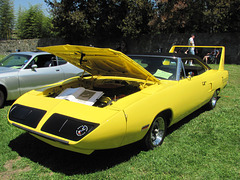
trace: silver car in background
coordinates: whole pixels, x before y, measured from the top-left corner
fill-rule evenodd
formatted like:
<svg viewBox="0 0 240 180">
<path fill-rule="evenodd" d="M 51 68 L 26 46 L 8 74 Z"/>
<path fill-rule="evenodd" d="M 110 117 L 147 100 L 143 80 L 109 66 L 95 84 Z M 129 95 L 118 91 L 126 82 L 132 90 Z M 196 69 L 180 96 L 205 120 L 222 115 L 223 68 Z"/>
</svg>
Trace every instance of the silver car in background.
<svg viewBox="0 0 240 180">
<path fill-rule="evenodd" d="M 82 70 L 64 60 L 49 53 L 45 52 L 17 52 L 11 54 L 0 60 L 0 108 L 4 106 L 6 100 L 14 100 L 26 92 L 44 85 L 51 84 L 80 74 L 84 71 Z"/>
</svg>

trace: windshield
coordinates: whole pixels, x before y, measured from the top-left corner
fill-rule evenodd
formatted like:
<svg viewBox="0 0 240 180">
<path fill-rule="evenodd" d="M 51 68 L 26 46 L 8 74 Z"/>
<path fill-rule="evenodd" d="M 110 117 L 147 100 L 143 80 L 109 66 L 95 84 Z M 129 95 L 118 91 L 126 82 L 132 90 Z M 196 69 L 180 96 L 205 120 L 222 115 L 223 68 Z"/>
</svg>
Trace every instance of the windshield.
<svg viewBox="0 0 240 180">
<path fill-rule="evenodd" d="M 19 69 L 28 62 L 28 60 L 32 57 L 28 55 L 13 54 L 11 54 L 9 55 L 0 61 L 0 66 L 7 67 L 16 68 L 14 69 Z"/>
<path fill-rule="evenodd" d="M 130 57 L 136 62 L 148 71 L 154 76 L 159 79 L 176 80 L 177 63 L 177 59 L 172 57 L 168 57 L 152 56 L 131 56 L 130 54 L 129 58 Z"/>
</svg>

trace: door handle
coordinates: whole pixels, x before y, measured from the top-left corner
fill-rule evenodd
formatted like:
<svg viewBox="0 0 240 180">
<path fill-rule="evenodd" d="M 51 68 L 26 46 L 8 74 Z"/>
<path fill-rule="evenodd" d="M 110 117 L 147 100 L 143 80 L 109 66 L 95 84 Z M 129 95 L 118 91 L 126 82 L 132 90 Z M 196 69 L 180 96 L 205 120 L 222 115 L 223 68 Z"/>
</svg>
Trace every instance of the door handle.
<svg viewBox="0 0 240 180">
<path fill-rule="evenodd" d="M 58 69 L 56 69 L 56 71 L 61 71 Z"/>
<path fill-rule="evenodd" d="M 202 85 L 206 85 L 206 82 L 208 81 L 204 81 L 203 80 Z"/>
</svg>

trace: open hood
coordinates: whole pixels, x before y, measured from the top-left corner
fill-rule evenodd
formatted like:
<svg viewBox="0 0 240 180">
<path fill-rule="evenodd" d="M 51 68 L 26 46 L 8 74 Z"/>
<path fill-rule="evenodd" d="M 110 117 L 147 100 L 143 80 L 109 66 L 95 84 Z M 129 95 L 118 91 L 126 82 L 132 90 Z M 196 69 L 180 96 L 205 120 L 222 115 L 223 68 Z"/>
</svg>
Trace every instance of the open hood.
<svg viewBox="0 0 240 180">
<path fill-rule="evenodd" d="M 74 65 L 84 70 L 92 75 L 107 76 L 114 76 L 125 77 L 136 78 L 156 82 L 160 81 L 156 78 L 149 72 L 137 63 L 123 53 L 107 48 L 98 48 L 85 46 L 69 45 L 57 45 L 59 46 L 38 47 L 39 50 L 45 51 L 53 54 L 64 59 Z"/>
</svg>

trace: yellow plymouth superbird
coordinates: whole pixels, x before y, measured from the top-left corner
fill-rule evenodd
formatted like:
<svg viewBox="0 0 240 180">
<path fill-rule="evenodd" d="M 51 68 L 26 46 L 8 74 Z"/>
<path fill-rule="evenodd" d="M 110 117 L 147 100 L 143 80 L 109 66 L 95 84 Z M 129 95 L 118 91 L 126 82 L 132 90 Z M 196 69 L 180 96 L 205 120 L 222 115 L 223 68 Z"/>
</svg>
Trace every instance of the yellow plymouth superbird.
<svg viewBox="0 0 240 180">
<path fill-rule="evenodd" d="M 80 76 L 75 77 L 28 92 L 15 101 L 9 111 L 8 117 L 8 121 L 13 125 L 28 132 L 37 138 L 56 147 L 85 154 L 90 154 L 95 150 L 115 148 L 139 141 L 148 149 L 152 149 L 160 145 L 163 141 L 168 127 L 176 123 L 197 109 L 204 105 L 211 109 L 215 107 L 219 93 L 226 86 L 228 79 L 228 71 L 224 70 L 225 48 L 222 46 L 194 46 L 200 48 L 217 48 L 221 50 L 221 56 L 218 70 L 213 70 L 197 56 L 173 53 L 176 47 L 189 47 L 187 46 L 173 46 L 168 54 L 143 55 L 125 55 L 121 52 L 106 48 L 100 48 L 70 45 L 61 45 L 57 46 L 41 47 L 40 50 L 46 51 L 64 59 L 87 72 Z"/>
</svg>

